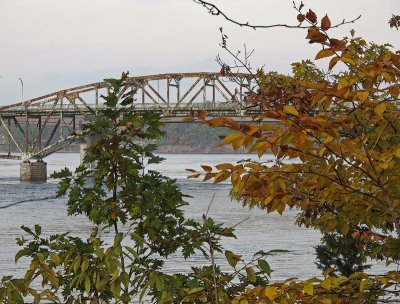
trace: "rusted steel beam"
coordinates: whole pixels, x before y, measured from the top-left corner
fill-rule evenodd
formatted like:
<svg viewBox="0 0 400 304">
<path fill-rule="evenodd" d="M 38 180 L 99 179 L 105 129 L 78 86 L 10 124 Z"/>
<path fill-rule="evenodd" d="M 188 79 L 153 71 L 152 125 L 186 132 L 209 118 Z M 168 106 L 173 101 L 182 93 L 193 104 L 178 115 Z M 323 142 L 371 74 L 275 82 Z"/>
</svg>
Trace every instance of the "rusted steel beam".
<svg viewBox="0 0 400 304">
<path fill-rule="evenodd" d="M 167 103 L 163 97 L 158 93 L 160 92 L 157 92 L 153 86 L 150 85 L 152 84 L 147 84 L 148 87 L 156 94 L 158 98 L 162 100 L 166 105 Z"/>
<path fill-rule="evenodd" d="M 42 128 L 37 136 L 41 138 L 42 137 L 42 133 L 45 127 L 50 119 L 53 115 L 52 116 L 52 112 L 56 106 L 59 100 L 60 99 L 55 100 L 53 104 L 52 109 L 48 114 L 43 124 Z"/>
<path fill-rule="evenodd" d="M 48 147 L 51 141 L 54 136 L 55 133 L 59 126 L 61 121 L 60 120 L 59 118 L 58 120 L 52 131 L 50 136 L 46 143 L 45 147 Z"/>
<path fill-rule="evenodd" d="M 19 151 L 21 152 L 19 153 L 23 153 L 23 152 L 21 148 L 16 140 L 13 135 L 10 128 L 9 129 L 9 124 L 8 126 L 0 115 L 0 121 L 3 126 L 8 134 L 9 138 L 11 138 L 14 143 Z M 10 155 L 10 150 L 9 153 Z"/>
<path fill-rule="evenodd" d="M 243 78 L 250 79 L 253 77 L 249 74 L 239 73 L 234 73 L 226 75 L 219 73 L 212 73 L 203 72 L 199 73 L 180 73 L 162 74 L 132 77 L 128 79 L 129 83 L 134 84 L 138 82 L 145 81 L 162 80 L 171 79 L 194 78 L 202 78 L 200 79 L 209 78 L 215 79 L 224 78 Z M 104 82 L 98 82 L 90 84 L 76 87 L 51 93 L 46 95 L 29 100 L 25 101 L 30 107 L 39 106 L 43 106 L 44 104 L 52 102 L 57 99 L 59 95 L 68 95 L 73 93 L 77 93 L 79 94 L 87 92 L 94 91 L 105 88 L 107 88 L 107 84 Z M 5 110 L 23 106 L 25 104 L 20 102 L 0 107 L 0 112 Z"/>
<path fill-rule="evenodd" d="M 183 95 L 177 104 L 178 107 L 179 105 L 190 93 L 201 80 L 203 78 L 198 78 L 192 85 Z"/>
<path fill-rule="evenodd" d="M 206 86 L 210 80 L 208 79 L 206 80 L 205 80 L 204 84 L 191 99 L 187 105 L 190 105 L 197 97 L 202 91 L 204 92 Z"/>
</svg>

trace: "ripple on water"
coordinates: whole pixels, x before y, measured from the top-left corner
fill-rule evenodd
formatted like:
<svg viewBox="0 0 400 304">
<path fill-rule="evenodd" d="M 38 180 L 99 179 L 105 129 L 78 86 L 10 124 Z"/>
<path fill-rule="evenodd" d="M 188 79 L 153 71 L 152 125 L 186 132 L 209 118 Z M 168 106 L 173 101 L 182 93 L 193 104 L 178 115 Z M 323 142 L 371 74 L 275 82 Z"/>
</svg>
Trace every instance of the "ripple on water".
<svg viewBox="0 0 400 304">
<path fill-rule="evenodd" d="M 192 196 L 186 200 L 190 203 L 185 208 L 186 216 L 201 221 L 214 194 L 214 201 L 208 215 L 230 227 L 242 222 L 236 229 L 237 239 L 227 239 L 223 241 L 225 247 L 248 259 L 259 250 L 269 251 L 275 249 L 289 250 L 289 252 L 271 256 L 267 259 L 274 271 L 272 278 L 278 280 L 290 277 L 297 277 L 302 278 L 319 275 L 320 271 L 316 269 L 314 262 L 315 256 L 313 247 L 319 243 L 320 234 L 315 230 L 300 228 L 293 224 L 296 212 L 290 210 L 283 215 L 275 214 L 268 215 L 264 212 L 256 209 L 251 210 L 244 208 L 238 203 L 229 201 L 229 184 L 222 184 L 204 183 L 197 180 L 187 180 L 185 168 L 199 168 L 201 164 L 214 164 L 233 161 L 248 157 L 248 155 L 177 155 L 169 154 L 164 156 L 168 160 L 152 168 L 170 177 L 176 179 L 183 193 Z M 69 231 L 73 235 L 86 238 L 91 230 L 91 224 L 82 216 L 66 216 L 66 199 L 51 199 L 43 201 L 34 201 L 44 197 L 54 197 L 57 187 L 57 181 L 51 179 L 46 183 L 22 183 L 18 181 L 19 167 L 19 162 L 0 160 L 0 207 L 15 202 L 28 199 L 32 201 L 5 209 L 0 209 L 0 275 L 19 275 L 26 267 L 28 261 L 22 260 L 16 265 L 14 261 L 14 255 L 19 250 L 14 240 L 22 234 L 20 229 L 21 225 L 31 226 L 38 224 L 43 226 L 42 231 L 46 235 Z M 79 162 L 79 154 L 54 154 L 46 159 L 49 174 L 64 167 L 74 168 Z M 201 266 L 206 262 L 201 256 L 195 256 L 186 261 L 176 255 L 168 259 L 167 266 L 170 272 L 179 271 L 187 271 L 192 266 Z M 218 255 L 217 260 L 225 264 L 223 257 Z"/>
</svg>

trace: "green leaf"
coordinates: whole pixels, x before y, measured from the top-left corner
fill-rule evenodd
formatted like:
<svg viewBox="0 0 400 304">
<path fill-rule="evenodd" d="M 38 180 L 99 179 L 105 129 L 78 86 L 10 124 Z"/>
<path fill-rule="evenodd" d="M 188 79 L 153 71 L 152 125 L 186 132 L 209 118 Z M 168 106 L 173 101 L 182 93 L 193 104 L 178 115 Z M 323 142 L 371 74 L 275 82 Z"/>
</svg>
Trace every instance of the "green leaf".
<svg viewBox="0 0 400 304">
<path fill-rule="evenodd" d="M 268 262 L 264 260 L 258 260 L 258 265 L 260 269 L 270 277 L 271 277 L 271 273 L 274 271 L 272 271 Z"/>
<path fill-rule="evenodd" d="M 57 253 L 53 252 L 49 254 L 51 255 L 50 256 L 51 260 L 54 264 L 56 266 L 60 265 L 61 261 L 61 259 L 58 255 Z"/>
<path fill-rule="evenodd" d="M 40 225 L 35 225 L 34 227 L 36 235 L 39 236 L 40 235 L 42 230 Z"/>
<path fill-rule="evenodd" d="M 190 295 L 200 292 L 206 289 L 203 287 L 196 287 L 191 289 L 190 289 L 187 294 Z"/>
<path fill-rule="evenodd" d="M 84 283 L 85 291 L 88 293 L 90 293 L 91 289 L 91 285 L 90 278 L 89 276 L 86 276 Z"/>
</svg>

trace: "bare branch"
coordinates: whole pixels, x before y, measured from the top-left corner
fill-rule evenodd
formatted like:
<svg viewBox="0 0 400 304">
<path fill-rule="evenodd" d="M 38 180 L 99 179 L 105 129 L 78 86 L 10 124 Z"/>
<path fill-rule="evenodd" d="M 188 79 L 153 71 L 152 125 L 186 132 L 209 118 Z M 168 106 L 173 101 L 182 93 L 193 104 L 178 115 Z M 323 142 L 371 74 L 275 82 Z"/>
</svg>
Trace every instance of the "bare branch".
<svg viewBox="0 0 400 304">
<path fill-rule="evenodd" d="M 280 28 L 301 29 L 306 29 L 316 25 L 311 25 L 303 26 L 301 22 L 297 25 L 280 24 L 262 25 L 255 25 L 248 22 L 240 22 L 232 18 L 227 15 L 220 9 L 216 5 L 212 3 L 201 0 L 193 0 L 194 2 L 203 6 L 211 15 L 216 16 L 221 16 L 228 21 L 237 25 L 241 27 L 246 27 L 254 29 L 254 30 L 259 29 L 277 28 L 282 27 Z M 336 28 L 346 24 L 354 23 L 361 18 L 361 14 L 359 16 L 351 20 L 347 21 L 344 19 L 339 23 L 330 27 L 331 28 Z M 300 12 L 300 7 L 298 8 L 294 3 L 294 8 Z"/>
</svg>

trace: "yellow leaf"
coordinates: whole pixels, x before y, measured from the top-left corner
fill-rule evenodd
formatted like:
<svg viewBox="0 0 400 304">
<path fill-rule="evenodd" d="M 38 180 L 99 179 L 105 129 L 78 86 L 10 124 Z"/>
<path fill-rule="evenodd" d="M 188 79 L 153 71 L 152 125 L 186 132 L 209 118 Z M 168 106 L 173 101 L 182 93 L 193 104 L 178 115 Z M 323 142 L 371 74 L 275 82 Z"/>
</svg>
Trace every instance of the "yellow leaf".
<svg viewBox="0 0 400 304">
<path fill-rule="evenodd" d="M 361 101 L 363 102 L 368 98 L 369 94 L 369 92 L 367 91 L 360 91 L 356 93 L 357 98 Z"/>
<path fill-rule="evenodd" d="M 368 288 L 371 284 L 370 281 L 365 279 L 366 280 L 363 280 L 360 284 L 359 288 L 361 292 L 362 292 Z"/>
<path fill-rule="evenodd" d="M 233 142 L 244 135 L 240 134 L 242 133 L 232 133 L 228 134 L 223 140 L 224 145 L 225 144 L 229 144 Z"/>
<path fill-rule="evenodd" d="M 235 151 L 236 151 L 241 148 L 244 144 L 244 142 L 246 138 L 246 136 L 244 135 L 238 138 L 234 141 L 232 142 L 232 146 L 234 150 Z"/>
<path fill-rule="evenodd" d="M 307 294 L 312 296 L 314 293 L 314 289 L 312 284 L 310 283 L 306 284 L 304 286 L 304 292 Z"/>
<path fill-rule="evenodd" d="M 272 196 L 268 196 L 266 199 L 265 197 L 264 204 L 266 206 L 272 201 L 274 197 Z"/>
<path fill-rule="evenodd" d="M 246 267 L 246 270 L 245 268 L 247 275 L 247 276 L 250 282 L 255 283 L 257 279 L 256 273 L 255 273 L 254 269 L 250 267 Z"/>
<path fill-rule="evenodd" d="M 335 139 L 331 136 L 329 136 L 324 140 L 324 144 L 328 144 L 334 140 Z"/>
<path fill-rule="evenodd" d="M 290 115 L 298 116 L 299 114 L 299 112 L 292 106 L 284 106 L 283 112 L 287 114 L 292 114 Z"/>
<path fill-rule="evenodd" d="M 393 82 L 393 78 L 392 77 L 389 73 L 385 72 L 383 72 L 382 75 L 386 81 L 386 82 L 391 83 L 389 82 Z"/>
<path fill-rule="evenodd" d="M 264 291 L 265 296 L 271 301 L 273 301 L 276 297 L 278 293 L 277 287 L 271 286 L 267 286 Z"/>
<path fill-rule="evenodd" d="M 241 261 L 241 256 L 239 255 L 234 254 L 232 251 L 226 250 L 225 253 L 225 255 L 229 264 L 233 267 L 235 268 L 238 262 Z"/>
<path fill-rule="evenodd" d="M 353 66 L 354 64 L 355 66 L 355 62 L 351 59 L 346 57 L 342 57 L 341 60 L 342 62 L 347 63 Z"/>
<path fill-rule="evenodd" d="M 327 57 L 334 55 L 334 51 L 330 48 L 326 48 L 328 49 L 323 49 L 318 52 L 315 58 L 315 60 L 316 60 Z"/>
<path fill-rule="evenodd" d="M 385 112 L 386 108 L 386 104 L 384 103 L 380 103 L 379 105 L 375 107 L 374 111 L 376 115 L 377 115 L 381 118 L 383 118 L 383 113 Z"/>
<path fill-rule="evenodd" d="M 332 279 L 328 278 L 326 279 L 320 283 L 321 287 L 327 290 L 330 290 L 331 288 L 331 280 Z"/>
</svg>

